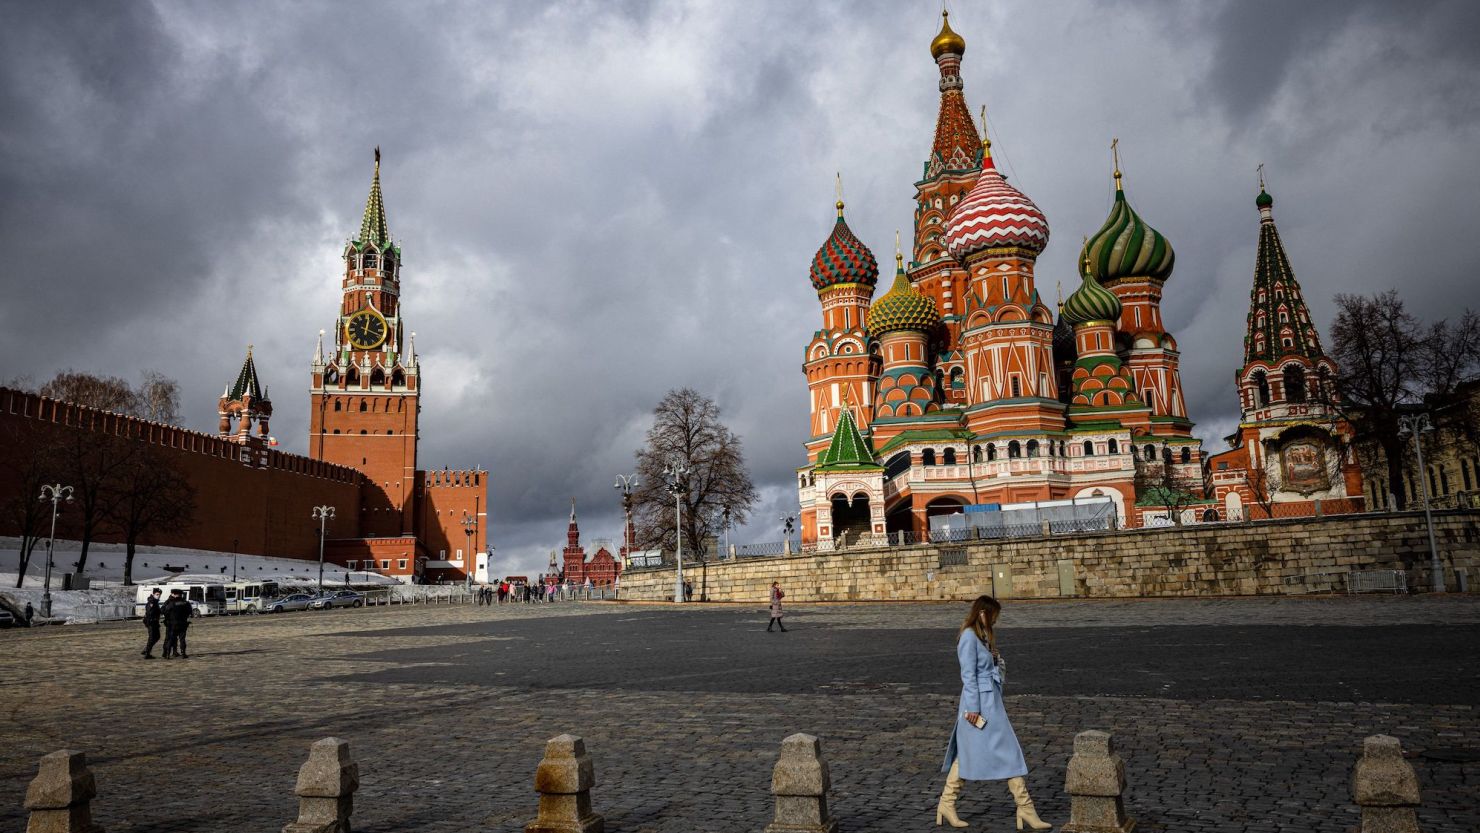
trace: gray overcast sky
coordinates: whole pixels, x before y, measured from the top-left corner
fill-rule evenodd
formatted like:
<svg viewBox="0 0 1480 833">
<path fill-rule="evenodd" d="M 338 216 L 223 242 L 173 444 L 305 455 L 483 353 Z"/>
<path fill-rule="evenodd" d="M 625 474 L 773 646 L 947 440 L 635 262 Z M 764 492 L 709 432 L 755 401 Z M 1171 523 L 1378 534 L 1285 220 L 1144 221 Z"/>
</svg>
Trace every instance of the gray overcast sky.
<svg viewBox="0 0 1480 833">
<path fill-rule="evenodd" d="M 562 538 L 569 495 L 579 499 L 586 538 L 620 535 L 613 475 L 630 469 L 654 405 L 667 389 L 689 384 L 715 397 L 743 441 L 765 503 L 736 541 L 777 539 L 774 518 L 796 508 L 792 476 L 808 426 L 801 350 L 821 319 L 806 269 L 832 224 L 833 172 L 843 172 L 850 225 L 887 264 L 895 228 L 910 228 L 913 186 L 929 148 L 939 93 L 928 44 L 938 28 L 939 2 L 586 2 L 558 3 L 0 3 L 0 379 L 75 368 L 130 377 L 152 367 L 182 381 L 188 426 L 214 431 L 216 399 L 252 342 L 275 405 L 274 433 L 288 451 L 306 448 L 308 364 L 318 329 L 333 325 L 342 242 L 357 229 L 377 144 L 385 151 L 383 179 L 390 230 L 404 247 L 404 309 L 424 366 L 423 467 L 482 465 L 493 470 L 493 536 L 505 568 L 535 572 Z M 995 156 L 1048 216 L 1054 235 L 1037 271 L 1045 295 L 1073 282 L 1076 240 L 1098 228 L 1111 204 L 1109 140 L 1118 135 L 1131 204 L 1174 243 L 1178 266 L 1166 289 L 1165 319 L 1180 341 L 1189 408 L 1211 450 L 1237 421 L 1234 388 L 1257 235 L 1254 166 L 1264 161 L 1282 235 L 1323 334 L 1337 293 L 1401 288 L 1416 313 L 1433 318 L 1476 304 L 1480 207 L 1480 4 L 1467 1 L 1020 2 L 953 2 L 952 24 L 968 41 L 963 70 L 969 104 L 990 106 Z"/>
</svg>

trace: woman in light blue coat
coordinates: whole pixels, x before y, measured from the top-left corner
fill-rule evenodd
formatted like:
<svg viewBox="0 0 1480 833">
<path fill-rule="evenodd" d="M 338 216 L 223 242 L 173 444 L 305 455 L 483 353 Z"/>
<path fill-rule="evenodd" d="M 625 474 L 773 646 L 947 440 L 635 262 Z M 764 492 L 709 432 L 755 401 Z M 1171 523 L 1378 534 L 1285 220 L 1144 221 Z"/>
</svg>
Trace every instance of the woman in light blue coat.
<svg viewBox="0 0 1480 833">
<path fill-rule="evenodd" d="M 1049 830 L 1052 826 L 1039 819 L 1027 791 L 1024 778 L 1027 768 L 1019 743 L 1006 715 L 1002 696 L 1003 664 L 996 648 L 994 627 L 1001 613 L 1001 604 L 990 596 L 984 595 L 976 599 L 958 635 L 957 652 L 963 686 L 956 712 L 955 726 L 947 749 L 942 771 L 949 773 L 937 809 L 936 824 L 948 823 L 954 827 L 966 827 L 967 823 L 956 816 L 955 805 L 963 780 L 1006 780 L 1017 807 L 1017 829 Z"/>
</svg>

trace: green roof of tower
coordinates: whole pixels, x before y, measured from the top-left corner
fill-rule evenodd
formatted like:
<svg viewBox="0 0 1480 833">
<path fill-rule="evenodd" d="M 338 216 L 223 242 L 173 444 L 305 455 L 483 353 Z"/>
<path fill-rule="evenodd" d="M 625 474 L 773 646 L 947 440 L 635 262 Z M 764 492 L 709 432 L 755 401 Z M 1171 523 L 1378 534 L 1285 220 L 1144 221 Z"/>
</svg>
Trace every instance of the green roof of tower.
<svg viewBox="0 0 1480 833">
<path fill-rule="evenodd" d="M 373 244 L 378 248 L 384 248 L 390 239 L 386 220 L 380 181 L 380 150 L 378 145 L 375 149 L 375 166 L 372 184 L 363 215 L 361 228 L 357 242 L 361 244 Z"/>
<path fill-rule="evenodd" d="M 256 401 L 265 401 L 255 367 L 252 347 L 249 345 L 245 361 L 235 382 L 228 391 L 228 399 L 233 400 L 240 400 L 249 395 Z"/>
<path fill-rule="evenodd" d="M 817 469 L 846 468 L 877 468 L 871 445 L 858 428 L 846 401 L 840 412 L 839 419 L 829 446 L 818 458 Z"/>
</svg>

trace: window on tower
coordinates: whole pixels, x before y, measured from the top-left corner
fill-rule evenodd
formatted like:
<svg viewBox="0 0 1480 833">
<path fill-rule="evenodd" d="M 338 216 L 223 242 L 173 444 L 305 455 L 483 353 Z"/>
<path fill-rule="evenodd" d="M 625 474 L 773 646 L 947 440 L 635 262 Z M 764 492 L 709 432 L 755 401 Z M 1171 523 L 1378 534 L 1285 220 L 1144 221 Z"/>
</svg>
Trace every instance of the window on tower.
<svg viewBox="0 0 1480 833">
<path fill-rule="evenodd" d="M 378 259 L 376 254 L 372 252 L 367 252 L 363 257 L 363 268 L 368 269 L 374 269 L 378 267 Z"/>
<path fill-rule="evenodd" d="M 1018 398 L 1022 396 L 1021 389 L 1021 378 L 1015 375 L 1011 379 L 1011 389 L 1013 398 Z"/>
<path fill-rule="evenodd" d="M 1084 440 L 1082 446 L 1082 450 L 1083 456 L 1087 457 L 1094 456 L 1094 446 L 1093 442 L 1089 440 Z"/>
<path fill-rule="evenodd" d="M 1284 369 L 1284 378 L 1285 396 L 1287 401 L 1296 403 L 1305 402 L 1307 398 L 1306 381 L 1303 367 L 1292 365 Z"/>
<path fill-rule="evenodd" d="M 1267 376 L 1264 371 L 1260 370 L 1255 372 L 1252 377 L 1255 387 L 1255 403 L 1256 407 L 1264 407 L 1268 405 L 1270 400 L 1270 389 Z"/>
<path fill-rule="evenodd" d="M 1108 453 L 1113 454 L 1118 454 L 1118 441 L 1114 438 L 1110 438 L 1108 441 Z"/>
<path fill-rule="evenodd" d="M 986 448 L 987 461 L 995 461 L 997 458 L 997 450 L 994 443 L 989 443 Z"/>
<path fill-rule="evenodd" d="M 342 411 L 342 401 L 338 399 L 335 399 L 334 404 L 334 410 L 337 412 Z"/>
<path fill-rule="evenodd" d="M 359 411 L 363 413 L 368 410 L 368 404 L 365 399 L 361 399 L 359 403 Z"/>
<path fill-rule="evenodd" d="M 1183 464 L 1187 464 L 1191 462 L 1191 453 L 1190 448 L 1184 447 L 1180 453 L 1180 459 Z"/>
<path fill-rule="evenodd" d="M 1015 459 L 1021 457 L 1021 446 L 1019 442 L 1015 440 L 1009 442 L 1008 447 L 1008 453 L 1009 459 Z"/>
<path fill-rule="evenodd" d="M 943 465 L 954 465 L 956 462 L 956 454 L 954 448 L 946 448 L 943 452 Z"/>
<path fill-rule="evenodd" d="M 922 464 L 926 466 L 932 466 L 936 464 L 936 457 L 934 449 L 924 449 L 922 456 Z"/>
<path fill-rule="evenodd" d="M 1027 457 L 1031 458 L 1035 458 L 1039 456 L 1039 444 L 1037 440 L 1029 440 L 1026 446 Z"/>
</svg>

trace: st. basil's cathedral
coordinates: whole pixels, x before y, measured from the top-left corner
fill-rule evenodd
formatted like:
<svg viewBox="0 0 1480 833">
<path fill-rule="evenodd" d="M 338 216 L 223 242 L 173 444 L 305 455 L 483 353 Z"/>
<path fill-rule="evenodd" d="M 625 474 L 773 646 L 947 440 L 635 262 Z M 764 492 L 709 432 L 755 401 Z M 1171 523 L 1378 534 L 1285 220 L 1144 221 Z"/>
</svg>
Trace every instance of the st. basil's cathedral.
<svg viewBox="0 0 1480 833">
<path fill-rule="evenodd" d="M 1282 276 L 1277 304 L 1272 277 L 1254 295 L 1267 309 L 1249 315 L 1268 330 L 1238 376 L 1245 414 L 1234 452 L 1219 458 L 1224 487 L 1204 497 L 1204 453 L 1187 413 L 1180 379 L 1178 343 L 1161 316 L 1161 300 L 1176 263 L 1171 243 L 1131 208 L 1118 162 L 1113 169 L 1115 195 L 1109 217 L 1081 246 L 1079 286 L 1052 311 L 1035 284 L 1035 260 L 1049 243 L 1049 224 L 1042 211 L 995 167 L 989 138 L 978 133 L 967 106 L 960 69 L 966 41 L 949 26 L 948 12 L 930 48 L 940 72 L 940 104 L 931 151 L 915 188 L 917 201 L 909 260 L 896 241 L 895 274 L 887 291 L 875 301 L 878 260 L 847 226 L 841 197 L 833 230 L 813 259 L 809 276 L 821 302 L 823 322 L 807 346 L 803 366 L 809 389 L 811 422 L 807 465 L 797 470 L 803 545 L 827 549 L 842 543 L 881 542 L 889 532 L 929 533 L 929 518 L 985 504 L 1007 505 L 1095 497 L 1112 501 L 1118 526 L 1169 521 L 1167 501 L 1148 499 L 1148 491 L 1174 484 L 1197 484 L 1189 514 L 1246 506 L 1251 482 L 1264 479 L 1238 475 L 1249 463 L 1251 442 L 1279 456 L 1287 429 L 1296 427 L 1305 471 L 1330 457 L 1337 478 L 1306 475 L 1306 485 L 1323 485 L 1320 495 L 1288 489 L 1276 469 L 1268 493 L 1297 515 L 1320 511 L 1316 500 L 1362 495 L 1349 446 L 1350 430 L 1313 411 L 1316 397 L 1300 392 L 1300 409 L 1283 405 L 1294 389 L 1282 378 L 1263 382 L 1282 367 L 1299 365 L 1316 384 L 1324 384 L 1332 366 L 1321 354 L 1292 273 Z M 1282 252 L 1268 255 L 1261 232 L 1259 269 L 1289 269 Z M 1300 334 L 1292 338 L 1276 325 L 1293 317 Z"/>
</svg>

